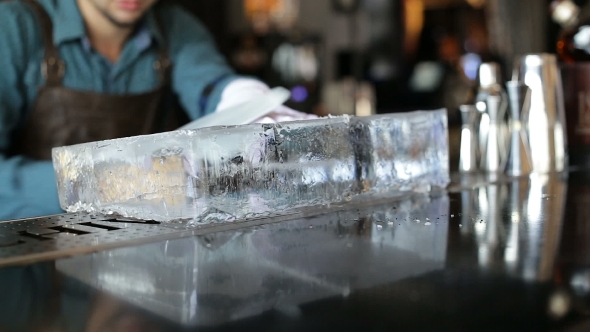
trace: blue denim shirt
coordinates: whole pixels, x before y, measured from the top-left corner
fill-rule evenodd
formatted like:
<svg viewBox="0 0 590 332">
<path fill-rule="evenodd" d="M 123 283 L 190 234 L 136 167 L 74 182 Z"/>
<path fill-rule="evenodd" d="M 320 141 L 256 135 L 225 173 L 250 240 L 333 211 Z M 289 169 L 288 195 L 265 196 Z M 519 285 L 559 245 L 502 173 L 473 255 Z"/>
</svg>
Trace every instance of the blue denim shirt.
<svg viewBox="0 0 590 332">
<path fill-rule="evenodd" d="M 150 91 L 158 85 L 157 75 L 153 68 L 153 64 L 157 57 L 158 41 L 165 37 L 173 64 L 172 87 L 190 118 L 195 119 L 213 111 L 220 100 L 221 93 L 227 84 L 237 77 L 217 50 L 210 35 L 198 20 L 178 7 L 163 8 L 161 13 L 165 31 L 160 32 L 155 21 L 153 10 L 147 13 L 139 28 L 126 44 L 117 63 L 112 63 L 93 50 L 87 38 L 84 22 L 75 0 L 37 0 L 46 9 L 54 24 L 53 40 L 67 66 L 63 83 L 68 88 L 112 94 L 134 94 Z M 41 72 L 41 63 L 44 53 L 40 30 L 37 20 L 29 6 L 22 2 L 14 1 L 0 2 L 0 220 L 21 218 L 61 213 L 58 201 L 54 171 L 51 163 L 35 161 L 19 156 L 8 158 L 7 153 L 12 143 L 11 137 L 18 123 L 30 110 L 36 97 L 38 89 L 45 84 Z M 214 88 L 204 103 L 202 98 L 205 87 L 214 82 Z"/>
</svg>

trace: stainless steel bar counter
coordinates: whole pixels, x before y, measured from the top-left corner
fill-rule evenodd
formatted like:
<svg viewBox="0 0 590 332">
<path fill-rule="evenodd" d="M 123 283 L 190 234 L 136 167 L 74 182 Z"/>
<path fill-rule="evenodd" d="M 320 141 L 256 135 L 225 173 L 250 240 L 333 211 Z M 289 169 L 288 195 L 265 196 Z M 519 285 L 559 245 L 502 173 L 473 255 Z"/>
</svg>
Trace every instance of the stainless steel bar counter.
<svg viewBox="0 0 590 332">
<path fill-rule="evenodd" d="M 297 212 L 287 216 L 190 228 L 145 221 L 107 219 L 92 215 L 72 214 L 0 223 L 0 331 L 222 331 L 245 330 L 280 331 L 392 331 L 590 331 L 590 241 L 590 172 L 573 172 L 565 176 L 540 175 L 517 179 L 490 179 L 485 176 L 455 177 L 448 191 L 356 206 L 344 205 Z"/>
</svg>

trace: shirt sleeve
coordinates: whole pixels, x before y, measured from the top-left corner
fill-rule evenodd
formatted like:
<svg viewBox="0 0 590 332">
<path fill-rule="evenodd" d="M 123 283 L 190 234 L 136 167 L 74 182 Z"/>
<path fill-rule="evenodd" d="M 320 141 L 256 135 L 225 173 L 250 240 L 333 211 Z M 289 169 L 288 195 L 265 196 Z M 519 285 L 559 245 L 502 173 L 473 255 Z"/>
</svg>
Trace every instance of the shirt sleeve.
<svg viewBox="0 0 590 332">
<path fill-rule="evenodd" d="M 212 37 L 199 20 L 179 7 L 174 6 L 167 9 L 164 13 L 164 22 L 166 26 L 166 35 L 170 45 L 170 51 L 173 64 L 172 87 L 179 97 L 181 103 L 191 119 L 196 119 L 204 115 L 214 112 L 221 98 L 221 94 L 226 85 L 238 77 L 228 64 L 224 57 L 219 53 Z M 202 97 L 206 97 L 206 103 L 201 103 Z"/>
<path fill-rule="evenodd" d="M 21 156 L 7 156 L 13 143 L 12 137 L 17 126 L 27 105 L 24 85 L 22 80 L 27 65 L 27 61 L 31 56 L 32 43 L 38 39 L 37 26 L 31 13 L 22 3 L 16 2 L 0 3 L 0 220 L 29 217 L 60 213 L 54 172 L 51 162 L 41 162 L 30 160 Z"/>
</svg>

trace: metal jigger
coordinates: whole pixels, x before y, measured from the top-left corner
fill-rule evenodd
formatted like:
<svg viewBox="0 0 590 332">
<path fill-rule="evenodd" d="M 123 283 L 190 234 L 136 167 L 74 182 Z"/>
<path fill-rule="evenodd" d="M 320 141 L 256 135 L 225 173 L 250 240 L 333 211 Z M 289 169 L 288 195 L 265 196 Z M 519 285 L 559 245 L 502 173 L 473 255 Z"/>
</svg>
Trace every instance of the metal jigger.
<svg viewBox="0 0 590 332">
<path fill-rule="evenodd" d="M 527 121 L 528 114 L 528 110 L 530 106 L 530 88 L 522 82 L 514 81 L 510 81 L 506 83 L 507 91 L 510 103 L 510 143 L 506 169 L 506 173 L 513 176 L 529 175 L 532 171 L 532 165 L 530 157 L 530 148 L 525 126 L 522 124 Z"/>
<path fill-rule="evenodd" d="M 502 101 L 501 96 L 489 95 L 486 100 L 488 114 L 490 122 L 488 130 L 488 136 L 486 142 L 486 147 L 485 152 L 482 157 L 482 168 L 486 171 L 495 173 L 504 171 L 504 160 L 506 146 L 503 139 L 502 127 L 501 108 Z"/>
<path fill-rule="evenodd" d="M 460 153 L 459 170 L 461 172 L 473 172 L 477 170 L 477 146 L 478 144 L 476 127 L 479 114 L 475 105 L 463 105 L 459 107 L 462 121 Z"/>
</svg>

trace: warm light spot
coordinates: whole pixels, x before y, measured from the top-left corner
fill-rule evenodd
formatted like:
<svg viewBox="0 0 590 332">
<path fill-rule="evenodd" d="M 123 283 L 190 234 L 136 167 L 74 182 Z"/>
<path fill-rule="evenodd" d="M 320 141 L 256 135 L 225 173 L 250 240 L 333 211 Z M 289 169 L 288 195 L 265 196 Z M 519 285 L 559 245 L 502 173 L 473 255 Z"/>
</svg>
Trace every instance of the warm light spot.
<svg viewBox="0 0 590 332">
<path fill-rule="evenodd" d="M 405 12 L 405 51 L 408 53 L 414 53 L 418 45 L 420 35 L 422 31 L 424 23 L 424 4 L 422 0 L 405 0 L 405 4 L 404 8 Z"/>
<path fill-rule="evenodd" d="M 485 0 L 466 0 L 468 4 L 475 8 L 480 8 L 485 4 Z"/>
</svg>

